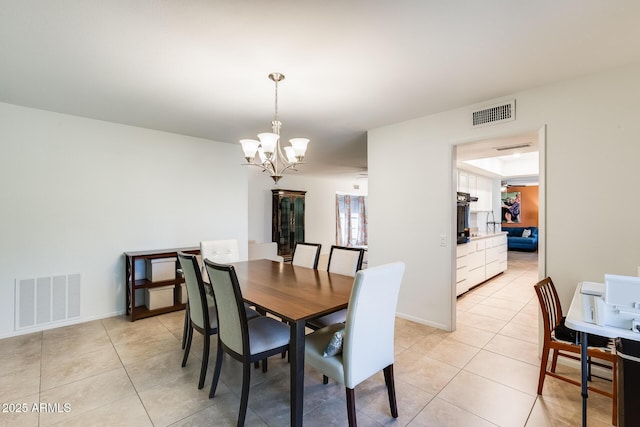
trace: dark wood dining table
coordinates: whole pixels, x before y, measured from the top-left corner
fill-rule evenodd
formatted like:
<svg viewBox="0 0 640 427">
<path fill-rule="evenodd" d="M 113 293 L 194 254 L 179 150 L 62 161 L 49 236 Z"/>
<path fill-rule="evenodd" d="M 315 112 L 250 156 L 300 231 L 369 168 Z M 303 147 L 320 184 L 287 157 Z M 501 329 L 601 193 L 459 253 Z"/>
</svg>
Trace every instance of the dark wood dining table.
<svg viewBox="0 0 640 427">
<path fill-rule="evenodd" d="M 291 426 L 302 426 L 303 416 L 305 334 L 305 322 L 310 319 L 345 308 L 349 300 L 354 278 L 347 276 L 292 265 L 269 260 L 254 260 L 250 261 L 231 263 L 235 268 L 244 300 L 258 309 L 282 318 L 290 324 L 290 374 Z"/>
</svg>

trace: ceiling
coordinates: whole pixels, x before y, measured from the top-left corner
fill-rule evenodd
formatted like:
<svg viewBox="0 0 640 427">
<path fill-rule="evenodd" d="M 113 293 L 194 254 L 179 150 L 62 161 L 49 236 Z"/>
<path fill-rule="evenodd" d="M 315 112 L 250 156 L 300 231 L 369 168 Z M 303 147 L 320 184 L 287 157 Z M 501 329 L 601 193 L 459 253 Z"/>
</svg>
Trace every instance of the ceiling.
<svg viewBox="0 0 640 427">
<path fill-rule="evenodd" d="M 429 114 L 505 96 L 521 90 L 640 61 L 640 4 L 637 0 L 435 1 L 431 0 L 271 1 L 165 0 L 0 0 L 0 101 L 20 105 L 232 143 L 270 129 L 274 105 L 274 86 L 266 75 L 277 70 L 287 77 L 279 86 L 279 108 L 283 139 L 304 135 L 312 140 L 301 173 L 339 173 L 366 170 L 366 130 Z"/>
<path fill-rule="evenodd" d="M 523 134 L 483 140 L 466 144 L 456 145 L 456 153 L 457 167 L 491 177 L 498 178 L 509 184 L 518 185 L 528 184 L 537 186 L 539 171 L 539 139 L 537 131 Z"/>
</svg>

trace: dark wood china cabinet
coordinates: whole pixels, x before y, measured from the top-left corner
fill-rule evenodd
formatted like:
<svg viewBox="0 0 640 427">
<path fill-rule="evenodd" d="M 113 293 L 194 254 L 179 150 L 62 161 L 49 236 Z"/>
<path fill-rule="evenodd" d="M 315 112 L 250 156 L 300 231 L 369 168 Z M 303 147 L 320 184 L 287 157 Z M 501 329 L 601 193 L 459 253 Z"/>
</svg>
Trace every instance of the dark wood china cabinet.
<svg viewBox="0 0 640 427">
<path fill-rule="evenodd" d="M 296 242 L 304 242 L 305 238 L 305 197 L 306 191 L 288 190 L 272 189 L 272 241 L 278 243 L 278 255 L 282 256 L 286 262 L 292 259 L 293 248 Z"/>
</svg>

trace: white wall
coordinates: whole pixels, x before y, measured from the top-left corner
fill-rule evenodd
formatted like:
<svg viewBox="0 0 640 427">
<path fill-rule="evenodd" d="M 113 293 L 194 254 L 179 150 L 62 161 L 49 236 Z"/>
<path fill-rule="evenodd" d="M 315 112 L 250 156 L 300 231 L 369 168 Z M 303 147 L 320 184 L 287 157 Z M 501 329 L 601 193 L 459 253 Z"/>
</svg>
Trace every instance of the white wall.
<svg viewBox="0 0 640 427">
<path fill-rule="evenodd" d="M 237 238 L 241 243 L 242 254 L 246 257 L 247 225 L 247 171 L 242 166 L 237 146 L 200 139 L 0 103 L 0 223 L 2 228 L 0 242 L 0 338 L 14 334 L 14 280 L 62 274 L 80 273 L 82 286 L 81 315 L 83 321 L 125 312 L 124 251 L 191 246 L 204 239 Z"/>
<path fill-rule="evenodd" d="M 474 129 L 470 127 L 471 106 L 372 130 L 368 134 L 369 196 L 370 209 L 369 226 L 369 261 L 376 264 L 402 259 L 408 264 L 398 306 L 399 315 L 449 330 L 456 324 L 452 300 L 452 274 L 453 246 L 439 247 L 439 234 L 450 236 L 453 230 L 453 201 L 452 146 L 460 143 L 536 131 L 546 125 L 546 175 L 546 207 L 546 274 L 553 277 L 566 311 L 576 285 L 581 280 L 602 281 L 605 273 L 635 275 L 640 264 L 640 230 L 637 218 L 640 211 L 640 198 L 636 197 L 640 180 L 640 145 L 638 141 L 640 129 L 640 63 L 622 68 L 506 96 L 502 99 L 516 98 L 517 108 L 516 121 Z M 387 173 L 389 165 L 393 166 L 393 173 Z"/>
<path fill-rule="evenodd" d="M 271 235 L 272 189 L 283 189 L 307 191 L 305 198 L 305 241 L 322 244 L 321 253 L 328 253 L 332 244 L 335 244 L 335 198 L 337 192 L 353 194 L 367 195 L 368 184 L 366 179 L 359 179 L 341 176 L 308 176 L 298 175 L 294 172 L 285 174 L 277 186 L 267 174 L 261 172 L 259 168 L 252 167 L 249 176 L 249 239 L 258 242 L 271 242 Z M 360 189 L 354 189 L 354 185 L 358 185 Z"/>
</svg>

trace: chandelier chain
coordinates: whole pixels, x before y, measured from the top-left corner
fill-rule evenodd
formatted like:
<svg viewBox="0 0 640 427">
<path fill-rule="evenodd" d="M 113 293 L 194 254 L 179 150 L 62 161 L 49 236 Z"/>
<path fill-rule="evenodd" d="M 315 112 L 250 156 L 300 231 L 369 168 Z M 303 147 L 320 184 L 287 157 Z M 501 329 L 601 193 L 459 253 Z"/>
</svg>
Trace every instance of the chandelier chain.
<svg viewBox="0 0 640 427">
<path fill-rule="evenodd" d="M 278 80 L 275 80 L 275 111 L 274 122 L 279 122 L 278 107 Z M 277 131 L 274 130 L 274 134 L 275 133 L 279 135 L 279 125 Z M 276 128 L 275 123 L 274 123 L 274 128 L 275 126 Z"/>
</svg>

